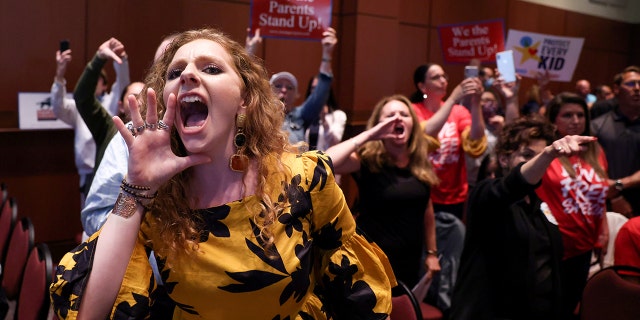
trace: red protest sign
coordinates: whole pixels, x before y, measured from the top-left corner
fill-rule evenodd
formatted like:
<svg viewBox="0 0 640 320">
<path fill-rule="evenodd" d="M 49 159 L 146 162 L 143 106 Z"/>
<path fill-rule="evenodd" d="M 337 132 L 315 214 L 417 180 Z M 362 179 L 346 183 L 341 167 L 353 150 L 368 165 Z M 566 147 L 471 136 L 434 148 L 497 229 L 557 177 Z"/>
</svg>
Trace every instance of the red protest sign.
<svg viewBox="0 0 640 320">
<path fill-rule="evenodd" d="M 309 39 L 322 39 L 322 32 L 331 26 L 331 11 L 332 7 L 331 0 L 251 0 L 251 29 L 260 28 L 261 36 L 266 37 Z"/>
<path fill-rule="evenodd" d="M 451 63 L 469 63 L 470 60 L 475 59 L 485 62 L 491 62 L 495 63 L 495 54 L 504 50 L 504 20 L 495 20 L 451 25 L 439 26 L 438 29 L 443 56 L 445 61 Z"/>
</svg>

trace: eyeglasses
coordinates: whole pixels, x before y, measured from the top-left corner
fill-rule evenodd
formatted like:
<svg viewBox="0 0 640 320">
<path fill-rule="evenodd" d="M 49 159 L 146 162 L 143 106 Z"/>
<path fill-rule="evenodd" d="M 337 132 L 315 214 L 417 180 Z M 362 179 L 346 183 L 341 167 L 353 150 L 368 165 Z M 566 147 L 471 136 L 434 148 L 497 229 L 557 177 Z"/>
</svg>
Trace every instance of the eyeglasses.
<svg viewBox="0 0 640 320">
<path fill-rule="evenodd" d="M 640 86 L 640 80 L 630 80 L 632 81 L 628 81 L 623 83 L 621 83 L 625 86 L 629 88 L 635 88 L 636 86 Z"/>
<path fill-rule="evenodd" d="M 280 84 L 275 84 L 274 86 L 275 88 L 281 90 L 279 89 L 285 88 L 289 91 L 291 91 L 295 89 L 293 86 L 287 86 Z"/>
<path fill-rule="evenodd" d="M 430 80 L 435 81 L 440 80 L 441 78 L 448 81 L 449 79 L 448 75 L 446 73 L 444 74 L 435 75 L 429 78 Z"/>
</svg>

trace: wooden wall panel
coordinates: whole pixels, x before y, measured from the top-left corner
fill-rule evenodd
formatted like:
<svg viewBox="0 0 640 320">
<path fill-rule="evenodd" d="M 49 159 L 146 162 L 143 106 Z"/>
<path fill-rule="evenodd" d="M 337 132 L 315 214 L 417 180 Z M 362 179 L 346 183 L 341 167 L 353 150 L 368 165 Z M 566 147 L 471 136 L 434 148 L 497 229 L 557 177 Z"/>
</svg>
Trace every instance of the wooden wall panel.
<svg viewBox="0 0 640 320">
<path fill-rule="evenodd" d="M 41 0 L 32 1 L 0 1 L 0 42 L 4 48 L 0 52 L 3 75 L 0 79 L 0 108 L 3 127 L 18 127 L 18 114 L 17 110 L 18 92 L 29 91 L 45 92 L 50 90 L 55 70 L 55 52 L 59 47 L 59 40 L 66 37 L 72 38 L 81 38 L 84 34 L 84 28 L 77 28 L 77 25 L 83 26 L 84 16 L 84 2 L 79 0 L 65 1 L 59 3 Z M 78 72 L 83 67 L 77 67 L 69 70 Z"/>
<path fill-rule="evenodd" d="M 358 36 L 356 32 L 357 28 L 357 23 L 358 17 L 353 14 L 345 14 L 340 17 L 341 37 L 338 44 L 340 50 L 337 56 L 339 64 L 334 66 L 336 82 L 333 86 L 340 108 L 344 110 L 347 115 L 348 119 L 354 119 L 353 111 L 354 99 L 355 76 L 356 62 L 356 40 Z"/>
<path fill-rule="evenodd" d="M 86 54 L 83 61 L 89 61 L 102 43 L 113 36 L 122 42 L 129 57 L 130 75 L 132 81 L 142 81 L 152 61 L 157 47 L 165 35 L 182 30 L 182 22 L 180 2 L 144 0 L 138 1 L 116 0 L 112 1 L 89 1 L 87 11 L 87 35 L 85 45 Z M 109 64 L 104 69 L 109 76 L 110 84 L 115 80 L 115 72 Z M 67 79 L 77 79 L 79 76 Z M 143 16 L 149 18 L 144 20 Z"/>
<path fill-rule="evenodd" d="M 640 41 L 636 41 L 640 36 L 640 24 L 635 24 L 637 25 L 632 26 L 632 31 L 631 40 L 632 38 L 631 44 L 632 42 L 630 54 L 626 55 L 628 56 L 628 63 L 629 65 L 633 65 L 640 66 Z"/>
<path fill-rule="evenodd" d="M 585 47 L 595 49 L 619 52 L 628 52 L 632 41 L 631 34 L 632 30 L 628 24 L 618 22 L 596 17 L 588 16 L 576 13 L 566 12 L 566 29 L 564 34 L 567 36 L 580 37 L 585 37 Z"/>
<path fill-rule="evenodd" d="M 358 14 L 363 15 L 371 15 L 383 17 L 394 18 L 398 17 L 399 6 L 397 1 L 379 0 L 369 0 L 365 1 L 358 1 Z"/>
<path fill-rule="evenodd" d="M 333 0 L 332 26 L 338 30 L 339 41 L 333 61 L 335 76 L 334 86 L 340 104 L 349 117 L 345 139 L 362 130 L 373 106 L 382 96 L 396 93 L 409 94 L 413 91 L 412 76 L 414 68 L 427 62 L 441 63 L 450 75 L 449 90 L 463 78 L 463 64 L 444 64 L 437 31 L 438 25 L 504 18 L 506 27 L 533 32 L 585 37 L 585 46 L 576 71 L 576 77 L 588 77 L 593 84 L 610 81 L 613 74 L 630 64 L 640 64 L 640 24 L 632 25 L 515 0 L 399 0 Z M 18 128 L 17 92 L 49 91 L 55 70 L 55 54 L 60 38 L 70 38 L 74 58 L 67 71 L 68 89 L 72 90 L 86 63 L 93 55 L 101 43 L 113 35 L 124 43 L 129 57 L 132 81 L 142 79 L 163 36 L 175 31 L 207 25 L 220 27 L 238 41 L 243 43 L 248 22 L 250 0 L 185 0 L 181 1 L 127 0 L 92 1 L 84 0 L 52 1 L 38 0 L 24 1 L 0 0 L 0 39 L 4 49 L 0 53 L 4 75 L 0 80 L 0 128 Z M 28 147 L 46 153 L 47 147 L 56 146 L 59 152 L 48 154 L 48 163 L 59 163 L 61 167 L 42 172 L 31 162 L 14 162 L 15 169 L 8 170 L 0 164 L 0 177 L 21 194 L 20 203 L 28 203 L 25 211 L 42 213 L 45 206 L 49 209 L 44 216 L 37 218 L 38 224 L 53 221 L 52 230 L 38 232 L 39 237 L 60 241 L 74 237 L 79 224 L 79 212 L 76 188 L 78 180 L 73 163 L 72 133 L 38 131 L 11 150 L 18 154 L 28 154 Z M 317 74 L 321 56 L 320 42 L 266 39 L 258 49 L 257 56 L 263 58 L 270 73 L 286 70 L 296 75 L 300 84 L 300 96 L 304 96 L 307 80 Z M 570 90 L 573 83 L 552 83 L 553 91 Z M 5 146 L 13 136 L 5 131 L 0 133 L 0 146 Z M 522 83 L 521 97 L 534 81 L 526 78 Z M 57 221 L 65 221 L 73 230 L 56 225 Z M 112 79 L 115 75 L 110 66 L 105 69 Z M 345 194 L 353 191 L 347 188 Z"/>
<path fill-rule="evenodd" d="M 356 40 L 356 65 L 354 83 L 354 101 L 353 106 L 355 113 L 351 120 L 352 123 L 363 123 L 367 120 L 374 105 L 381 97 L 394 93 L 396 88 L 394 75 L 397 71 L 396 64 L 399 47 L 397 34 L 399 29 L 397 19 L 369 16 L 360 16 L 358 20 L 358 36 Z"/>
<path fill-rule="evenodd" d="M 399 3 L 399 17 L 400 23 L 405 24 L 417 25 L 427 27 L 430 23 L 430 6 L 432 1 L 416 0 L 400 0 Z M 402 35 L 402 31 L 400 31 L 400 35 Z"/>
<path fill-rule="evenodd" d="M 409 96 L 415 89 L 412 78 L 414 71 L 419 65 L 427 61 L 429 55 L 428 53 L 429 33 L 427 32 L 428 28 L 418 26 L 401 24 L 399 29 L 398 44 L 397 67 L 395 73 L 396 89 L 395 93 L 399 93 Z"/>
<path fill-rule="evenodd" d="M 478 21 L 494 19 L 504 17 L 506 13 L 507 0 L 488 0 L 482 1 L 464 0 L 460 1 L 440 0 L 432 0 L 431 19 L 433 26 L 449 24 L 455 24 L 468 21 Z"/>
<path fill-rule="evenodd" d="M 79 179 L 74 165 L 73 144 L 73 130 L 34 130 L 0 129 L 0 149 L 2 153 L 2 159 L 0 163 L 0 180 L 7 185 L 9 196 L 14 197 L 18 205 L 18 217 L 28 216 L 34 224 L 36 242 L 48 242 L 53 252 L 69 250 L 75 243 L 75 237 L 81 232 L 80 213 Z"/>
<path fill-rule="evenodd" d="M 510 28 L 520 30 L 540 33 L 555 34 L 562 35 L 564 29 L 566 17 L 566 11 L 554 8 L 532 4 L 532 3 L 515 0 L 510 0 L 508 9 L 507 18 L 508 23 L 507 30 Z"/>
</svg>

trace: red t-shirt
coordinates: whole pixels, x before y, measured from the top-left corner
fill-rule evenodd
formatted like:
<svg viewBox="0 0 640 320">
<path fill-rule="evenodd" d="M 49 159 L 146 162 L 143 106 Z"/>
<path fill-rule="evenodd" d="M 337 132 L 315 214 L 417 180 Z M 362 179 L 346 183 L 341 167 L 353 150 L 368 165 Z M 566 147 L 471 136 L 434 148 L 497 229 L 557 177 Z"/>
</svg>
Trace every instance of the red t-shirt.
<svg viewBox="0 0 640 320">
<path fill-rule="evenodd" d="M 582 254 L 592 249 L 596 246 L 601 227 L 602 221 L 606 213 L 606 196 L 608 188 L 608 184 L 606 179 L 598 176 L 591 166 L 576 155 L 568 158 L 576 173 L 576 178 L 571 178 L 558 159 L 553 160 L 542 179 L 542 184 L 536 191 L 537 195 L 548 205 L 557 222 L 562 235 L 564 248 L 564 259 Z M 598 158 L 600 164 L 606 173 L 607 163 L 604 152 L 600 151 Z"/>
<path fill-rule="evenodd" d="M 468 188 L 467 176 L 464 153 L 462 147 L 462 139 L 461 135 L 464 130 L 471 125 L 471 116 L 468 110 L 464 106 L 458 105 L 454 105 L 446 122 L 438 134 L 438 139 L 440 143 L 440 148 L 431 153 L 429 157 L 436 173 L 440 180 L 439 184 L 432 188 L 431 197 L 433 203 L 440 204 L 455 204 L 464 202 L 466 199 Z M 423 121 L 430 119 L 434 113 L 429 110 L 421 102 L 412 104 L 415 111 L 419 119 Z"/>
</svg>

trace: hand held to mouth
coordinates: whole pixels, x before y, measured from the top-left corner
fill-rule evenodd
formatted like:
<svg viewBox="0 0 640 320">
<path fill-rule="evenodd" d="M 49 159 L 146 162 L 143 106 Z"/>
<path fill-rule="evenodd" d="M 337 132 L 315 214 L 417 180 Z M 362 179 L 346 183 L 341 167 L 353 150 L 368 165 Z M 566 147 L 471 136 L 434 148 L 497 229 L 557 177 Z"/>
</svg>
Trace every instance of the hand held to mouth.
<svg viewBox="0 0 640 320">
<path fill-rule="evenodd" d="M 127 180 L 132 184 L 151 188 L 151 192 L 155 192 L 163 184 L 176 174 L 192 166 L 208 162 L 210 158 L 204 155 L 189 155 L 185 157 L 177 157 L 171 149 L 170 141 L 175 119 L 176 97 L 171 93 L 168 99 L 166 111 L 162 120 L 158 121 L 156 93 L 153 89 L 148 89 L 146 95 L 148 110 L 144 121 L 140 111 L 140 106 L 133 95 L 128 97 L 131 110 L 132 125 L 128 128 L 118 117 L 114 117 L 115 124 L 126 143 L 129 150 L 129 154 Z"/>
</svg>

